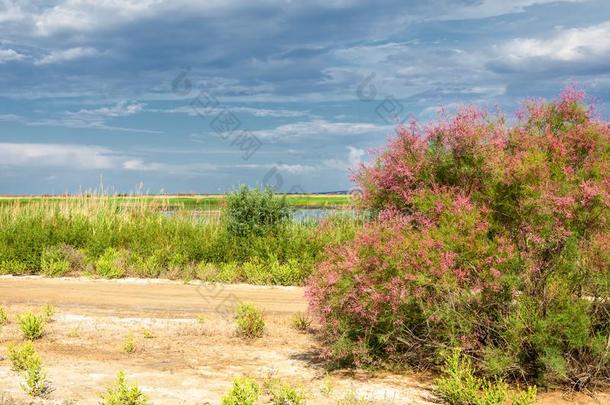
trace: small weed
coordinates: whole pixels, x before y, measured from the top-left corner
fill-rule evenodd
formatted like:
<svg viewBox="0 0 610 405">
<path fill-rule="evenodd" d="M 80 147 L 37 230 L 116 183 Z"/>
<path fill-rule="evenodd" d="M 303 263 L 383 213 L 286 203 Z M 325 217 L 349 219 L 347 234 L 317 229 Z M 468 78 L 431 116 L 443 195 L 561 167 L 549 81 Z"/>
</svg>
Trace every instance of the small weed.
<svg viewBox="0 0 610 405">
<path fill-rule="evenodd" d="M 290 384 L 276 379 L 272 379 L 265 384 L 274 405 L 306 405 L 306 392 L 301 388 L 295 388 Z"/>
<path fill-rule="evenodd" d="M 116 278 L 121 278 L 125 276 L 125 272 L 121 258 L 120 252 L 113 248 L 107 248 L 103 254 L 99 257 L 95 263 L 95 267 L 98 275 L 105 278 L 111 279 Z"/>
<path fill-rule="evenodd" d="M 262 336 L 264 332 L 265 326 L 261 311 L 253 305 L 244 303 L 239 306 L 237 310 L 236 325 L 237 323 L 237 333 L 242 336 L 249 338 L 257 338 Z"/>
<path fill-rule="evenodd" d="M 322 388 L 321 386 L 320 391 L 324 396 L 328 396 L 327 397 L 331 395 L 334 389 L 333 383 L 331 378 L 329 377 L 331 376 L 326 375 L 322 383 Z"/>
<path fill-rule="evenodd" d="M 68 333 L 68 337 L 74 338 L 78 338 L 80 335 L 80 326 L 74 326 Z"/>
<path fill-rule="evenodd" d="M 17 316 L 17 321 L 22 332 L 24 338 L 29 340 L 33 340 L 38 339 L 44 335 L 45 319 L 44 315 L 37 315 L 30 311 L 24 313 Z"/>
<path fill-rule="evenodd" d="M 148 404 L 148 398 L 139 388 L 136 384 L 130 386 L 127 382 L 124 371 L 119 371 L 116 379 L 113 385 L 108 386 L 105 393 L 101 394 L 100 397 L 103 405 L 144 405 Z"/>
<path fill-rule="evenodd" d="M 198 323 L 202 324 L 205 323 L 206 319 L 205 315 L 201 314 L 198 314 L 196 320 L 197 318 Z"/>
<path fill-rule="evenodd" d="M 52 246 L 44 249 L 41 256 L 41 261 L 40 265 L 42 274 L 43 274 L 49 277 L 59 277 L 64 275 L 70 271 L 71 266 L 70 262 L 64 255 L 62 246 Z"/>
<path fill-rule="evenodd" d="M 238 377 L 234 379 L 232 387 L 222 399 L 222 405 L 254 405 L 258 399 L 260 394 L 260 389 L 257 383 L 253 378 L 245 377 Z"/>
<path fill-rule="evenodd" d="M 54 317 L 56 313 L 56 309 L 53 305 L 47 304 L 43 307 L 42 314 L 46 322 L 52 322 L 54 321 Z"/>
<path fill-rule="evenodd" d="M 12 370 L 18 372 L 24 371 L 27 369 L 27 365 L 39 357 L 35 350 L 33 343 L 31 341 L 27 341 L 21 344 L 17 345 L 13 343 L 9 343 L 7 350 L 7 354 L 10 361 Z"/>
<path fill-rule="evenodd" d="M 294 329 L 301 331 L 306 331 L 310 328 L 311 321 L 307 316 L 307 315 L 299 312 L 294 315 L 292 319 L 292 325 Z"/>
<path fill-rule="evenodd" d="M 124 341 L 122 347 L 123 352 L 130 354 L 135 352 L 137 348 L 136 345 L 133 334 L 132 332 L 129 332 Z"/>
<path fill-rule="evenodd" d="M 7 309 L 3 306 L 0 306 L 0 326 L 6 325 L 8 322 L 8 313 Z"/>
<path fill-rule="evenodd" d="M 454 349 L 450 354 L 445 357 L 445 365 L 442 371 L 444 375 L 435 381 L 440 394 L 449 405 L 500 405 L 505 403 L 509 397 L 509 389 L 508 384 L 501 380 L 490 381 L 484 378 L 480 378 L 474 375 L 474 371 L 470 359 L 462 354 L 459 349 Z M 520 391 L 513 395 L 511 401 L 515 405 L 530 405 L 534 403 L 536 396 L 536 387 L 528 387 L 527 392 Z"/>
<path fill-rule="evenodd" d="M 362 399 L 358 398 L 358 396 L 352 391 L 348 391 L 342 399 L 337 400 L 336 405 L 361 405 L 365 403 L 366 402 Z"/>
<path fill-rule="evenodd" d="M 45 398 L 54 390 L 47 379 L 46 371 L 43 367 L 40 357 L 36 355 L 29 358 L 31 359 L 26 363 L 25 378 L 25 382 L 22 386 L 22 389 L 30 396 Z"/>
<path fill-rule="evenodd" d="M 147 339 L 152 339 L 156 337 L 150 329 L 146 329 L 144 330 L 143 331 L 143 337 Z"/>
</svg>

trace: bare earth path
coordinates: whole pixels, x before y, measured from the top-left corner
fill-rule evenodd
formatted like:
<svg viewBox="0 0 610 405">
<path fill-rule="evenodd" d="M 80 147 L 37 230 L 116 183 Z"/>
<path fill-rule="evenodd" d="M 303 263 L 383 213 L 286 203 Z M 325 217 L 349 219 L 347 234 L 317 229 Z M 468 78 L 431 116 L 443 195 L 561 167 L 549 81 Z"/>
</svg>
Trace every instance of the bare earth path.
<svg viewBox="0 0 610 405">
<path fill-rule="evenodd" d="M 302 287 L 266 287 L 243 285 L 201 285 L 162 280 L 93 280 L 82 278 L 67 278 L 13 277 L 1 276 L 0 281 L 0 303 L 9 309 L 10 323 L 0 329 L 0 405 L 30 403 L 20 387 L 23 377 L 11 370 L 5 354 L 7 343 L 22 341 L 15 319 L 16 314 L 28 309 L 39 310 L 45 303 L 57 307 L 56 319 L 47 325 L 47 334 L 35 344 L 47 368 L 49 379 L 55 389 L 48 400 L 33 403 L 61 404 L 66 403 L 98 404 L 98 395 L 113 380 L 120 369 L 125 371 L 129 381 L 136 382 L 154 404 L 219 404 L 235 376 L 247 374 L 261 382 L 271 375 L 305 388 L 308 393 L 308 404 L 333 404 L 343 399 L 357 396 L 363 403 L 386 404 L 417 404 L 434 403 L 429 377 L 412 374 L 371 373 L 362 371 L 343 371 L 328 373 L 319 358 L 321 349 L 311 333 L 299 333 L 291 327 L 291 318 L 297 312 L 305 312 L 306 306 Z M 251 302 L 264 310 L 267 327 L 264 338 L 247 341 L 235 335 L 233 313 L 238 302 Z M 556 393 L 542 395 L 543 403 L 610 403 L 610 396 L 601 395 L 595 400 L 584 396 L 565 398 Z M 135 339 L 137 350 L 129 355 L 120 348 L 130 332 Z M 259 404 L 271 403 L 265 396 Z"/>
</svg>

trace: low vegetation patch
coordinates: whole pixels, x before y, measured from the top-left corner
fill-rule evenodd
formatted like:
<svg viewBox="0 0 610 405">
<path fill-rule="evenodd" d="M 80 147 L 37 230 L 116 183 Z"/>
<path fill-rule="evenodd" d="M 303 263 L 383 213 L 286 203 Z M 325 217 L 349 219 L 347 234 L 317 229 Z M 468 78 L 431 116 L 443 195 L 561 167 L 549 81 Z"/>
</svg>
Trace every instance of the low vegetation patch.
<svg viewBox="0 0 610 405">
<path fill-rule="evenodd" d="M 11 367 L 13 371 L 20 372 L 26 370 L 28 364 L 35 361 L 39 357 L 32 342 L 27 340 L 25 343 L 19 344 L 9 343 L 7 347 L 7 354 L 8 358 L 11 363 Z"/>
<path fill-rule="evenodd" d="M 11 363 L 11 369 L 16 372 L 20 372 L 24 375 L 25 381 L 22 385 L 23 390 L 29 395 L 37 397 L 45 397 L 52 392 L 52 387 L 47 378 L 46 372 L 43 366 L 42 359 L 36 351 L 32 341 L 27 341 L 18 345 L 10 343 L 7 348 L 7 355 Z"/>
<path fill-rule="evenodd" d="M 105 392 L 100 395 L 102 405 L 148 405 L 148 398 L 139 388 L 137 384 L 129 385 L 126 378 L 124 371 L 119 371 L 116 378 L 115 382 L 111 385 L 107 387 Z"/>
<path fill-rule="evenodd" d="M 265 323 L 263 318 L 262 311 L 252 304 L 243 303 L 238 306 L 236 320 L 236 327 L 238 335 L 248 338 L 258 338 L 263 336 L 265 328 Z"/>
<path fill-rule="evenodd" d="M 122 204 L 120 199 L 109 196 L 102 196 L 59 199 L 40 199 L 25 203 L 0 203 L 0 274 L 20 275 L 41 273 L 53 277 L 64 275 L 85 274 L 106 278 L 135 277 L 163 277 L 175 279 L 227 282 L 246 282 L 257 284 L 302 285 L 317 262 L 323 258 L 325 246 L 340 243 L 351 238 L 361 221 L 345 215 L 337 215 L 320 224 L 316 221 L 293 222 L 290 218 L 291 210 L 282 196 L 275 195 L 271 191 L 242 188 L 228 196 L 221 212 L 200 212 L 201 217 L 187 210 L 176 210 L 167 215 L 163 212 L 164 207 L 152 200 L 143 199 L 136 204 Z"/>
<path fill-rule="evenodd" d="M 46 319 L 44 315 L 37 315 L 31 311 L 27 311 L 17 316 L 17 321 L 21 331 L 24 338 L 29 340 L 33 340 L 41 338 L 45 334 L 45 329 Z"/>
<path fill-rule="evenodd" d="M 234 378 L 232 387 L 222 399 L 222 405 L 253 405 L 258 401 L 260 394 L 260 388 L 255 379 L 245 376 Z"/>
<path fill-rule="evenodd" d="M 137 350 L 137 346 L 132 332 L 129 332 L 124 340 L 122 345 L 121 347 L 123 352 L 129 354 L 133 353 Z"/>
<path fill-rule="evenodd" d="M 456 349 L 446 356 L 445 364 L 442 370 L 442 376 L 436 380 L 438 392 L 445 402 L 451 405 L 500 405 L 508 403 L 515 405 L 533 405 L 536 399 L 536 386 L 529 387 L 526 391 L 510 392 L 507 383 L 500 379 L 493 381 L 475 376 L 470 359 L 462 354 L 461 350 Z"/>
<path fill-rule="evenodd" d="M 300 312 L 295 314 L 292 318 L 292 324 L 293 328 L 299 331 L 303 332 L 308 330 L 311 324 L 311 319 L 305 314 Z"/>
<path fill-rule="evenodd" d="M 273 405 L 305 405 L 307 402 L 307 397 L 305 389 L 301 387 L 295 387 L 288 383 L 276 378 L 271 378 L 265 382 L 265 388 L 271 398 Z"/>
<path fill-rule="evenodd" d="M 0 305 L 0 326 L 6 325 L 9 322 L 8 311 L 4 306 Z"/>
</svg>

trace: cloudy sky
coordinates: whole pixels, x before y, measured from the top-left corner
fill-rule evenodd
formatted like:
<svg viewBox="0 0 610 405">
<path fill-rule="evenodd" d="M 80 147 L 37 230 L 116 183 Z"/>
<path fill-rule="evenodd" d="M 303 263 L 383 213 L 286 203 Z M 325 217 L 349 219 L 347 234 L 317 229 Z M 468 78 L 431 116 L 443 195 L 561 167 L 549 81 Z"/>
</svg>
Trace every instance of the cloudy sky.
<svg viewBox="0 0 610 405">
<path fill-rule="evenodd" d="M 149 192 L 223 192 L 239 184 L 270 185 L 282 191 L 325 191 L 350 189 L 348 168 L 367 158 L 368 150 L 383 144 L 392 133 L 395 122 L 412 117 L 425 121 L 433 119 L 440 105 L 450 109 L 462 103 L 473 103 L 513 111 L 523 97 L 553 97 L 565 86 L 575 81 L 597 102 L 602 114 L 607 117 L 610 104 L 610 2 L 603 0 L 425 0 L 401 1 L 315 0 L 303 1 L 185 0 L 0 0 L 0 194 L 79 192 L 103 184 L 123 193 L 141 188 Z"/>
</svg>

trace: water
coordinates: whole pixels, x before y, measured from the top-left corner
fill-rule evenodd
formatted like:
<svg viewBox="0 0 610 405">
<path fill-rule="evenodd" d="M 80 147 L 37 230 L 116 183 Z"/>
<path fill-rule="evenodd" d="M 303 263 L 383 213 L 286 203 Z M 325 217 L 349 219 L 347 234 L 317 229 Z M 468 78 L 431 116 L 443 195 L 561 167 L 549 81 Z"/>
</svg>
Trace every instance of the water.
<svg viewBox="0 0 610 405">
<path fill-rule="evenodd" d="M 292 214 L 292 221 L 299 223 L 311 221 L 316 222 L 335 214 L 346 215 L 352 217 L 358 217 L 358 212 L 353 209 L 327 208 L 300 208 L 294 210 Z M 194 221 L 209 222 L 215 222 L 220 220 L 222 213 L 220 210 L 188 210 Z M 178 209 L 168 209 L 162 211 L 162 214 L 168 217 L 173 217 L 179 212 L 185 212 L 184 210 Z"/>
</svg>

